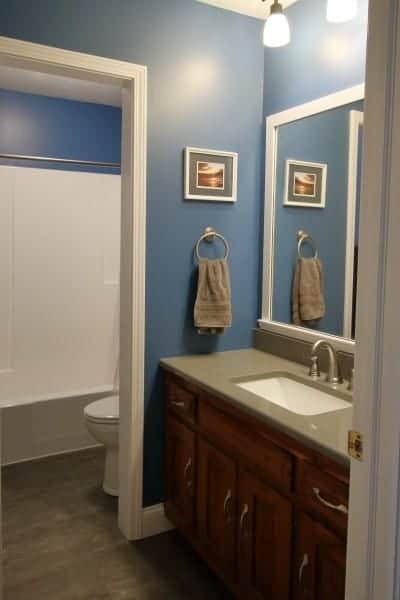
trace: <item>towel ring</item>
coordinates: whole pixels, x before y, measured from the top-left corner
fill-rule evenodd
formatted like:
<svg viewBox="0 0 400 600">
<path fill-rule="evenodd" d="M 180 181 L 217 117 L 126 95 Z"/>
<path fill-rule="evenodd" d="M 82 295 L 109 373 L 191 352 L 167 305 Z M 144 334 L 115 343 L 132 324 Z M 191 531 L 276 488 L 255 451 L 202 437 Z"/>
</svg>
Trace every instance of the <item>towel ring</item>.
<svg viewBox="0 0 400 600">
<path fill-rule="evenodd" d="M 298 258 L 302 258 L 301 249 L 303 244 L 307 241 L 311 243 L 314 253 L 314 258 L 317 259 L 318 257 L 318 252 L 316 244 L 312 236 L 305 232 L 300 230 L 297 235 L 298 241 L 297 249 L 298 257 Z"/>
<path fill-rule="evenodd" d="M 215 236 L 220 239 L 224 243 L 225 249 L 225 254 L 223 258 L 226 260 L 228 258 L 230 249 L 229 250 L 229 245 L 226 239 L 220 234 L 210 227 L 207 227 L 204 232 L 200 237 L 196 245 L 195 251 L 197 259 L 199 260 L 202 258 L 199 251 L 201 242 L 203 241 L 212 242 Z M 210 237 L 212 239 L 206 239 Z"/>
</svg>

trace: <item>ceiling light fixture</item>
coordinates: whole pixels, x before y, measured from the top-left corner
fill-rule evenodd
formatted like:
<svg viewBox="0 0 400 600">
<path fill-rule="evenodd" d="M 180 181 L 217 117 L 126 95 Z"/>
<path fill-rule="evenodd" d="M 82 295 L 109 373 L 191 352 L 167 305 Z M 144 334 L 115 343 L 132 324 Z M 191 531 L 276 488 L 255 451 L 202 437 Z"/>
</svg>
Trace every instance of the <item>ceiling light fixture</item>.
<svg viewBox="0 0 400 600">
<path fill-rule="evenodd" d="M 328 21 L 334 23 L 339 23 L 351 20 L 357 15 L 357 0 L 327 0 L 327 7 L 326 16 Z"/>
<path fill-rule="evenodd" d="M 274 0 L 271 6 L 269 15 L 266 21 L 264 29 L 264 45 L 268 47 L 281 47 L 287 45 L 290 41 L 290 29 L 288 21 L 283 12 L 283 7 L 278 0 Z"/>
</svg>

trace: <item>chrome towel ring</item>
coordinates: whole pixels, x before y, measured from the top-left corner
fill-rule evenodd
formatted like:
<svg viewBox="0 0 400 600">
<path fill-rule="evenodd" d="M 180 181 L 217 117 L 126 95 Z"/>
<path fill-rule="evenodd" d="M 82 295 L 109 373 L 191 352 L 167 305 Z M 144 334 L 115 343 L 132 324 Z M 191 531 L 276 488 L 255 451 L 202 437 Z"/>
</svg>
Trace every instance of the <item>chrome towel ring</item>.
<svg viewBox="0 0 400 600">
<path fill-rule="evenodd" d="M 205 241 L 209 243 L 213 242 L 216 236 L 220 240 L 224 243 L 225 249 L 225 254 L 223 258 L 226 260 L 228 258 L 230 249 L 229 250 L 229 245 L 226 239 L 220 233 L 216 232 L 214 228 L 211 227 L 207 227 L 202 234 L 199 239 L 196 245 L 195 250 L 197 259 L 199 260 L 202 258 L 199 251 L 201 242 Z"/>
<path fill-rule="evenodd" d="M 297 248 L 298 258 L 302 258 L 301 250 L 303 243 L 308 242 L 311 244 L 314 252 L 314 258 L 317 259 L 318 257 L 318 252 L 316 244 L 314 240 L 311 235 L 306 232 L 300 229 L 297 233 L 297 237 L 298 243 Z"/>
</svg>

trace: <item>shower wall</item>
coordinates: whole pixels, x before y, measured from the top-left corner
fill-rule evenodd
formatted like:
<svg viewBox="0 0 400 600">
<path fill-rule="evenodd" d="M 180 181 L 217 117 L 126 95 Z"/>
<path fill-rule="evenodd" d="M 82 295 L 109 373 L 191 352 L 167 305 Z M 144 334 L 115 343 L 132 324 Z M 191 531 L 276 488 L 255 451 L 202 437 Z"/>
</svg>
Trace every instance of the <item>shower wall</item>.
<svg viewBox="0 0 400 600">
<path fill-rule="evenodd" d="M 81 448 L 95 443 L 84 427 L 83 406 L 112 390 L 118 350 L 118 336 L 120 181 L 119 170 L 84 166 L 0 159 L 0 180 L 0 402 L 3 425 L 2 462 L 8 463 Z M 0 153 L 119 163 L 121 156 L 121 108 L 23 93 L 0 89 Z"/>
<path fill-rule="evenodd" d="M 112 390 L 118 357 L 120 217 L 120 175 L 115 175 L 0 166 L 0 289 L 0 404 L 3 408 L 4 441 L 3 446 L 3 462 L 9 462 L 55 452 L 75 449 L 93 443 L 84 428 L 81 408 L 93 398 Z"/>
</svg>

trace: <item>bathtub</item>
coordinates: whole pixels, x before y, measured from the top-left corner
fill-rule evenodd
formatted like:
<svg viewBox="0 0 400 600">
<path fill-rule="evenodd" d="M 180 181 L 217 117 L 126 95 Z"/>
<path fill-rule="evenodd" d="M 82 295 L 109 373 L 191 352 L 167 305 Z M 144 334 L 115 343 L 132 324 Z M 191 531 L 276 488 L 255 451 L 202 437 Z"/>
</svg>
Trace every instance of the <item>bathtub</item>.
<svg viewBox="0 0 400 600">
<path fill-rule="evenodd" d="M 93 447 L 98 445 L 86 429 L 83 417 L 83 408 L 89 403 L 111 394 L 114 389 L 110 387 L 95 388 L 54 395 L 50 397 L 37 397 L 22 399 L 14 401 L 3 401 L 1 405 L 2 423 L 2 465 L 25 461 L 62 453 Z"/>
</svg>

